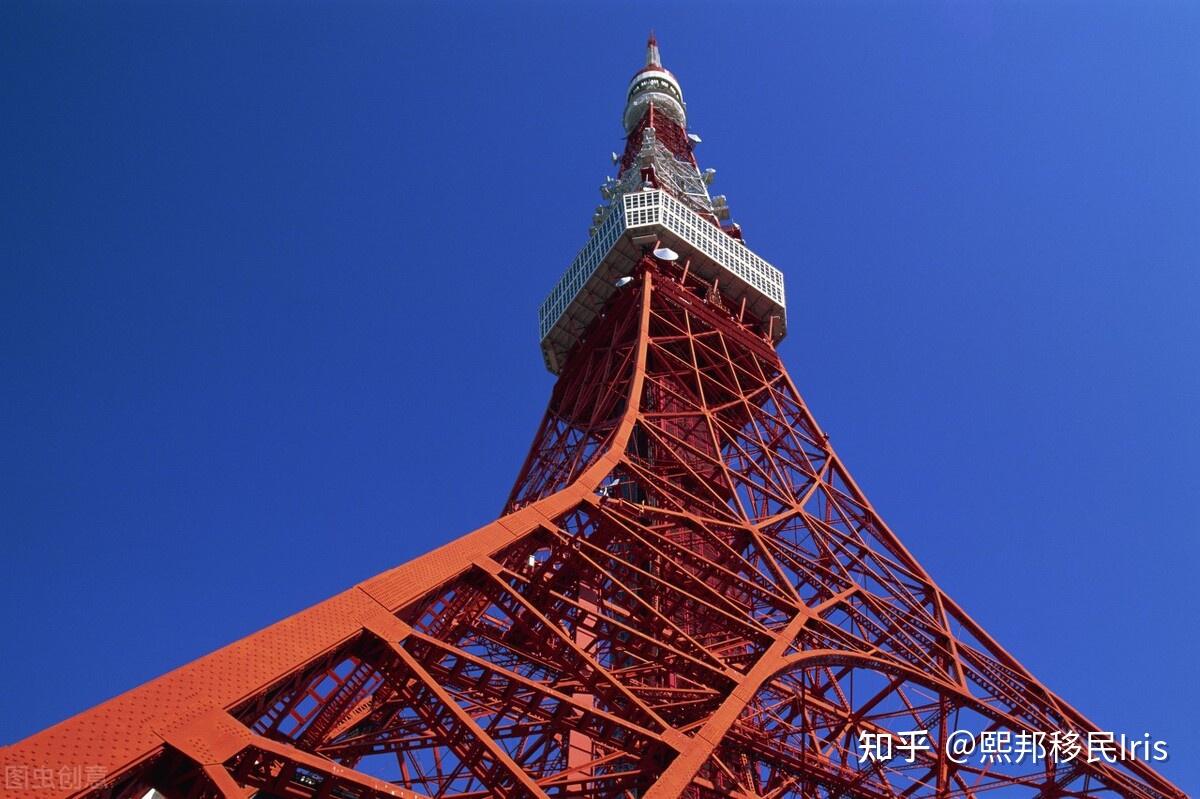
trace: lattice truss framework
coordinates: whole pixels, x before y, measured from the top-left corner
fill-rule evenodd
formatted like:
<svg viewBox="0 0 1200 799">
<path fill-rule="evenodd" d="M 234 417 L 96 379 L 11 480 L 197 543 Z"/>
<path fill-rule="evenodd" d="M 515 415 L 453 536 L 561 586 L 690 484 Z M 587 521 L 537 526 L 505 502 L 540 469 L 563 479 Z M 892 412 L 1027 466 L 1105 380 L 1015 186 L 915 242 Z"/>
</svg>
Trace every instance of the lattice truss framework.
<svg viewBox="0 0 1200 799">
<path fill-rule="evenodd" d="M 772 347 L 726 309 L 711 288 L 648 256 L 574 355 L 559 381 L 503 516 L 492 524 L 0 753 L 2 765 L 101 762 L 105 785 L 82 794 L 139 796 L 152 787 L 171 797 L 263 796 L 362 799 L 381 797 L 868 797 L 874 798 L 1007 796 L 1180 798 L 1184 794 L 1142 763 L 953 763 L 939 754 L 949 729 L 1087 732 L 1096 728 L 1031 676 L 935 585 L 859 492 L 801 399 Z M 858 733 L 929 730 L 933 751 L 880 763 L 859 759 Z"/>
</svg>

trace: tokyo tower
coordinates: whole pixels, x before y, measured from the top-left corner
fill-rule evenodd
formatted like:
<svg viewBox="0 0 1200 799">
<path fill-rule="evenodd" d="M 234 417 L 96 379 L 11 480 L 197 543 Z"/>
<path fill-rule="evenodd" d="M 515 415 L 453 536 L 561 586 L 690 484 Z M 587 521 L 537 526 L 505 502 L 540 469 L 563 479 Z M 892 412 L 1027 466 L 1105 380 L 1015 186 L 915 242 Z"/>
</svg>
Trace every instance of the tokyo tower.
<svg viewBox="0 0 1200 799">
<path fill-rule="evenodd" d="M 783 275 L 748 248 L 723 196 L 709 193 L 715 171 L 698 167 L 680 82 L 664 67 L 654 37 L 629 87 L 623 118 L 626 140 L 585 244 L 539 309 L 542 354 L 557 383 L 501 518 L 473 532 L 1 751 L 5 797 L 262 798 L 266 799 L 703 798 L 1114 797 L 1176 799 L 1184 793 L 1154 771 L 1149 741 L 1112 740 L 1028 672 L 939 588 L 868 503 L 798 393 L 774 348 L 788 330 Z"/>
</svg>

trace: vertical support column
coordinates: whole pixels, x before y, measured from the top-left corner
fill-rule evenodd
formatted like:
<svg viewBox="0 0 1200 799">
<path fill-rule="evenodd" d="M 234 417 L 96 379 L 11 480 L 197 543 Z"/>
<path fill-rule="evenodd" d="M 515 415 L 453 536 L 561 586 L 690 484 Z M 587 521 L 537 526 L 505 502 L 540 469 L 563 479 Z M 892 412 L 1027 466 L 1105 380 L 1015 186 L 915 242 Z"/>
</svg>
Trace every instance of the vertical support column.
<svg viewBox="0 0 1200 799">
<path fill-rule="evenodd" d="M 567 734 L 567 753 L 568 769 L 576 778 L 591 774 L 591 769 L 586 766 L 596 758 L 592 741 L 588 736 L 573 730 Z M 591 585 L 579 587 L 579 603 L 591 614 L 599 613 L 597 590 Z M 574 643 L 580 650 L 589 651 L 595 640 L 595 635 L 585 630 L 577 628 L 574 635 Z M 578 689 L 573 695 L 578 702 L 591 706 L 595 703 L 593 695 L 585 689 Z"/>
</svg>

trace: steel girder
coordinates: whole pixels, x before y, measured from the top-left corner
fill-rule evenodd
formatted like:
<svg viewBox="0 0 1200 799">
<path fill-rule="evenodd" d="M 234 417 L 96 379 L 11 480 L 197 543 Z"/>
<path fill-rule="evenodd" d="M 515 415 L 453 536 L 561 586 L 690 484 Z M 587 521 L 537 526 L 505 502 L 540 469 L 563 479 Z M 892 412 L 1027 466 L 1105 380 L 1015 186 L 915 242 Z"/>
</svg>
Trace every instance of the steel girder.
<svg viewBox="0 0 1200 799">
<path fill-rule="evenodd" d="M 89 785 L 18 785 L 13 796 L 140 796 L 152 787 L 171 799 L 248 796 L 355 799 L 382 797 L 871 797 L 971 797 L 1002 788 L 1006 795 L 1174 799 L 1184 794 L 1143 763 L 953 763 L 941 749 L 950 730 L 1071 731 L 1085 736 L 1096 727 L 1034 678 L 938 587 L 872 509 L 805 406 L 770 343 L 683 266 L 645 257 L 636 281 L 620 291 L 568 361 L 502 517 L 479 530 L 0 752 L 0 767 L 44 770 L 94 763 Z M 856 744 L 859 733 L 894 733 L 927 729 L 933 746 L 909 763 L 863 761 Z"/>
</svg>

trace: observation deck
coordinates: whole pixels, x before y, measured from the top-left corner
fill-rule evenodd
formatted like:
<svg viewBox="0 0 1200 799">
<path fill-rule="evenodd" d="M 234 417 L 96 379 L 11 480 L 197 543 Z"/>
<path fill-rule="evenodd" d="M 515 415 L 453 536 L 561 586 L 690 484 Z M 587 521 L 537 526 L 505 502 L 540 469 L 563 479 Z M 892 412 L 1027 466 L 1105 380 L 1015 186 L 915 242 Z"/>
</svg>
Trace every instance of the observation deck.
<svg viewBox="0 0 1200 799">
<path fill-rule="evenodd" d="M 616 291 L 616 280 L 631 274 L 647 246 L 655 244 L 675 250 L 693 273 L 709 281 L 719 279 L 719 290 L 725 299 L 739 306 L 744 297 L 746 312 L 765 322 L 775 316 L 771 329 L 773 342 L 779 341 L 787 331 L 783 273 L 664 190 L 644 190 L 625 194 L 616 199 L 602 222 L 539 308 L 541 346 L 547 370 L 558 375 L 568 354 Z"/>
</svg>

